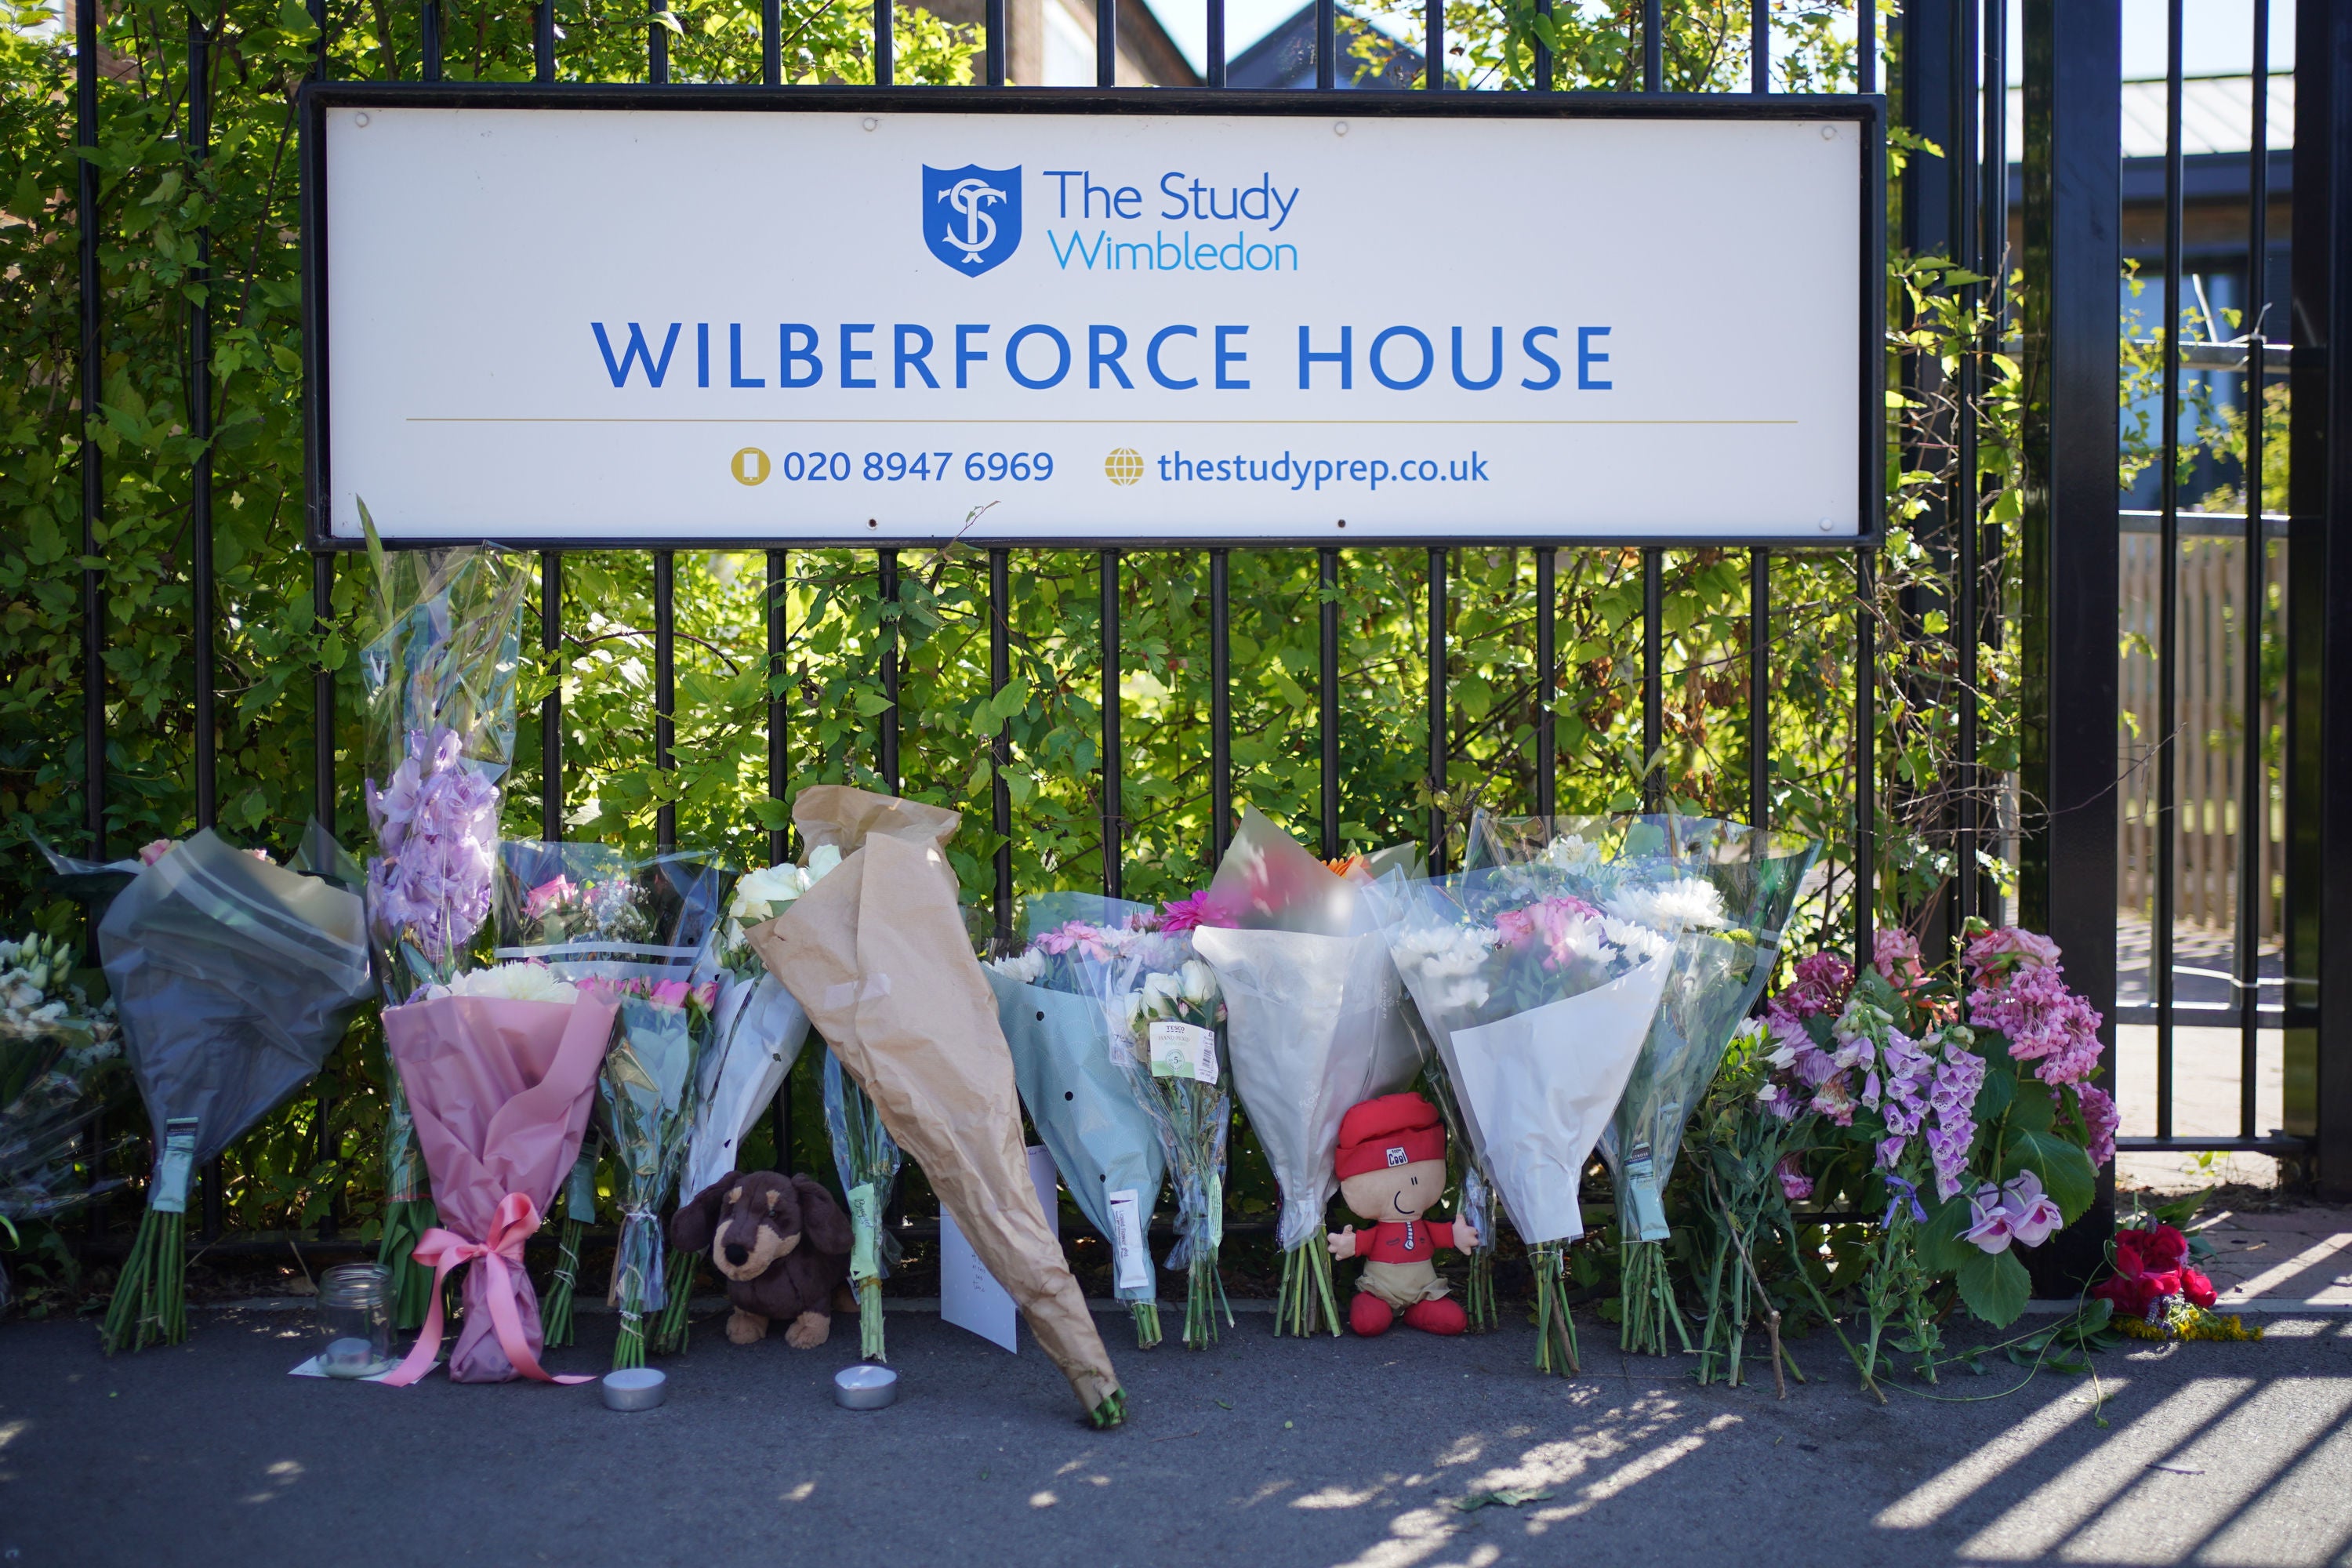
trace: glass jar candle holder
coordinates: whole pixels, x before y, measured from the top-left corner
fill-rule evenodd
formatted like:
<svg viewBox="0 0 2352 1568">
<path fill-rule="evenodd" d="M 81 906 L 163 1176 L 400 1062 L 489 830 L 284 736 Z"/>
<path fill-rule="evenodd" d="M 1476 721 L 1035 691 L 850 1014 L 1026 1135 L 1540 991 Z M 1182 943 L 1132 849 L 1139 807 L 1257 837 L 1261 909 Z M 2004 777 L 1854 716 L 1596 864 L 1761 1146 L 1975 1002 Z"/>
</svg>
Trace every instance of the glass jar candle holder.
<svg viewBox="0 0 2352 1568">
<path fill-rule="evenodd" d="M 320 1370 L 329 1376 L 350 1379 L 367 1377 L 388 1370 L 394 1364 L 392 1356 L 389 1270 L 375 1263 L 351 1263 L 331 1268 L 322 1274 L 316 1300 L 314 1337 Z"/>
</svg>

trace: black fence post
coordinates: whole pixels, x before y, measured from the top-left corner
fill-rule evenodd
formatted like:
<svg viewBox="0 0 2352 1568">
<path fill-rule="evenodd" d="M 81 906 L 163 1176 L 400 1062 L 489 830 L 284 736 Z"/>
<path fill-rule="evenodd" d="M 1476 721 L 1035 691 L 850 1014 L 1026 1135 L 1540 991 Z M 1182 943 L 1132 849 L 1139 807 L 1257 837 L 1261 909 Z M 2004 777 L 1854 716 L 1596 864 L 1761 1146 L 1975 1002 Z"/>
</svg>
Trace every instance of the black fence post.
<svg viewBox="0 0 2352 1568">
<path fill-rule="evenodd" d="M 2352 356 L 2334 352 L 2352 324 L 2352 14 L 2324 0 L 2299 0 L 2297 6 L 2290 449 L 2291 457 L 2285 934 L 2284 1121 L 2286 1131 L 2311 1139 L 2313 1173 L 2323 1194 L 2339 1197 L 2352 1190 L 2352 992 L 2322 984 L 2352 945 L 2352 543 L 2336 531 L 2352 527 Z"/>
<path fill-rule="evenodd" d="M 103 515 L 102 457 L 90 437 L 104 393 L 103 342 L 100 310 L 101 281 L 98 227 L 100 196 L 100 168 L 93 156 L 99 143 L 98 55 L 100 23 L 98 0 L 76 0 L 76 143 L 88 151 L 77 158 L 77 215 L 79 258 L 80 408 L 79 460 L 83 517 L 82 551 L 86 562 L 100 556 L 98 532 Z M 106 610 L 101 573 L 87 564 L 82 571 L 81 656 L 84 825 L 91 858 L 106 858 L 105 786 L 106 742 L 105 670 Z"/>
<path fill-rule="evenodd" d="M 2120 142 L 2120 0 L 2026 0 L 2022 20 L 2025 97 L 2023 354 L 2025 383 L 2021 599 L 2021 923 L 2047 931 L 2063 948 L 2069 982 L 2105 1013 L 2104 1063 L 2114 1083 L 2118 695 L 2118 325 Z M 2103 1172 L 2094 1210 L 2043 1255 L 2036 1283 L 2045 1294 L 2099 1268 L 2113 1223 L 2113 1166 Z"/>
</svg>

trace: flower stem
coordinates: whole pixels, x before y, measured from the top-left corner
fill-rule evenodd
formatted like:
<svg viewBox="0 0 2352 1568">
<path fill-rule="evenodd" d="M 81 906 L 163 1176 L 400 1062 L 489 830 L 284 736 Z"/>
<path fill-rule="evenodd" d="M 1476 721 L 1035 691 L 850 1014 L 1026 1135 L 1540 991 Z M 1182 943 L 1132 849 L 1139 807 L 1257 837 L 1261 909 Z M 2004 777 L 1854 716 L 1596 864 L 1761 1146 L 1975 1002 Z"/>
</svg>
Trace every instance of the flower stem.
<svg viewBox="0 0 2352 1568">
<path fill-rule="evenodd" d="M 429 1308 L 435 1271 L 416 1262 L 411 1254 L 427 1231 L 439 1226 L 438 1209 L 430 1196 L 415 1198 L 392 1200 L 385 1205 L 378 1262 L 389 1271 L 394 1328 L 406 1332 L 422 1327 Z"/>
<path fill-rule="evenodd" d="M 1536 1279 L 1538 1339 L 1536 1364 L 1540 1372 L 1549 1373 L 1580 1373 L 1573 1321 L 1565 1300 L 1566 1288 L 1564 1247 L 1555 1241 L 1536 1244 L 1529 1252 Z"/>
<path fill-rule="evenodd" d="M 883 1310 L 879 1279 L 870 1277 L 857 1282 L 860 1316 L 861 1358 L 879 1363 L 886 1362 Z"/>
<path fill-rule="evenodd" d="M 651 1343 L 655 1354 L 679 1354 L 687 1349 L 689 1331 L 688 1315 L 690 1298 L 701 1257 L 700 1253 L 673 1250 L 668 1254 L 665 1304 Z"/>
<path fill-rule="evenodd" d="M 584 1221 L 576 1217 L 567 1217 L 560 1232 L 558 1261 L 549 1287 L 542 1314 L 543 1342 L 549 1347 L 565 1347 L 574 1342 L 574 1302 L 580 1250 L 584 1233 Z"/>
<path fill-rule="evenodd" d="M 1162 1338 L 1156 1300 L 1140 1300 L 1130 1302 L 1139 1349 L 1146 1350 L 1158 1347 Z"/>
</svg>

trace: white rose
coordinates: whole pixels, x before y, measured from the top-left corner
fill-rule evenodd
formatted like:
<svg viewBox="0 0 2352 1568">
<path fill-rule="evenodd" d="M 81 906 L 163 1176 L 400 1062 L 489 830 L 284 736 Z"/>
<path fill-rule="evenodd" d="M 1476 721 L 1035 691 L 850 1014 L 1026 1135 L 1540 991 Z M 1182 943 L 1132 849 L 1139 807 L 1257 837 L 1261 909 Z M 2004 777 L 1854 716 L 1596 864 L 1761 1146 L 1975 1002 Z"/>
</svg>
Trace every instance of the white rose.
<svg viewBox="0 0 2352 1568">
<path fill-rule="evenodd" d="M 1196 959 L 1186 961 L 1179 973 L 1181 994 L 1186 1002 L 1196 1006 L 1204 1006 L 1216 999 L 1220 993 L 1217 980 L 1213 971 L 1203 962 Z"/>
</svg>

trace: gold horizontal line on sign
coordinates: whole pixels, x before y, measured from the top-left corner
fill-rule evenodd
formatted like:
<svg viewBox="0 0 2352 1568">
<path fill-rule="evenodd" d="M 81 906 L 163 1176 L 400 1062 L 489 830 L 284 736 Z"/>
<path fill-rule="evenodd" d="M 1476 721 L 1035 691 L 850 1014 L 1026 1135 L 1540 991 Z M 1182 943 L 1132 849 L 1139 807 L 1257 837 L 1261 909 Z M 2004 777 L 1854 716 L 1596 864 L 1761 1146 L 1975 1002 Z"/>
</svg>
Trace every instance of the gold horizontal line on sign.
<svg viewBox="0 0 2352 1568">
<path fill-rule="evenodd" d="M 495 423 L 761 426 L 1107 426 L 1138 429 L 1161 426 L 1796 426 L 1802 422 L 1795 419 L 1564 419 L 1560 420 L 1493 419 L 1424 420 L 1077 418 L 854 418 L 467 416 L 406 416 L 405 423 Z"/>
</svg>

